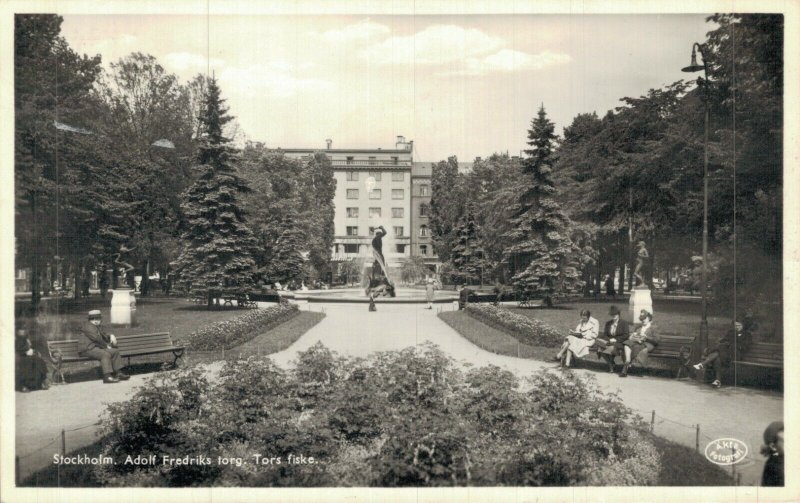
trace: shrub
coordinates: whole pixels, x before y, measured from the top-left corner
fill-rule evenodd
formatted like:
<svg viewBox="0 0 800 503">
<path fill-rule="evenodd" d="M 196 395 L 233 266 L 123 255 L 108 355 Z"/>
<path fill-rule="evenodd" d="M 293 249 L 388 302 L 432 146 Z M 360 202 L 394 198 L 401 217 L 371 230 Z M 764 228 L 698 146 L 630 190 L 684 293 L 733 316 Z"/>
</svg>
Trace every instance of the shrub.
<svg viewBox="0 0 800 503">
<path fill-rule="evenodd" d="M 265 309 L 252 310 L 231 320 L 221 321 L 204 327 L 188 335 L 188 343 L 191 348 L 199 350 L 209 350 L 230 349 L 248 341 L 267 330 L 299 314 L 297 304 L 281 303 Z"/>
<path fill-rule="evenodd" d="M 482 322 L 506 332 L 523 342 L 528 344 L 542 346 L 557 346 L 563 341 L 564 336 L 561 332 L 544 322 L 514 313 L 504 308 L 488 304 L 471 304 L 466 307 L 466 313 Z"/>
<path fill-rule="evenodd" d="M 639 421 L 615 396 L 602 393 L 592 382 L 572 374 L 558 375 L 546 370 L 521 380 L 508 371 L 492 366 L 464 371 L 437 347 L 428 343 L 418 347 L 375 354 L 363 359 L 342 358 L 319 344 L 300 354 L 295 370 L 283 370 L 267 358 L 253 357 L 224 364 L 215 383 L 209 384 L 199 370 L 185 370 L 156 376 L 128 402 L 109 406 L 109 419 L 104 422 L 104 451 L 118 462 L 99 468 L 103 484 L 125 486 L 355 486 L 552 485 L 648 485 L 657 481 L 660 460 L 648 436 L 638 434 Z M 140 466 L 120 464 L 122 455 L 150 454 L 180 456 L 237 457 L 243 463 L 205 466 Z M 281 458 L 283 463 L 266 466 L 253 463 L 253 453 Z M 287 463 L 289 454 L 315 457 L 315 464 L 298 466 Z"/>
</svg>

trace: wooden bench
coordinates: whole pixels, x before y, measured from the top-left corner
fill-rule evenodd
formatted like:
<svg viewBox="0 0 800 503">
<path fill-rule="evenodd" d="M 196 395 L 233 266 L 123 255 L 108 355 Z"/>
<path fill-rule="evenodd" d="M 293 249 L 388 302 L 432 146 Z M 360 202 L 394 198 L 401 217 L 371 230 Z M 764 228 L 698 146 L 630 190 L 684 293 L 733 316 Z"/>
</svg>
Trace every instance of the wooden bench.
<svg viewBox="0 0 800 503">
<path fill-rule="evenodd" d="M 687 375 L 692 356 L 692 348 L 695 340 L 695 336 L 685 336 L 674 334 L 666 333 L 660 334 L 660 342 L 648 355 L 649 358 L 667 360 L 676 363 L 676 378 L 680 378 L 685 370 Z M 598 346 L 594 345 L 589 350 L 593 352 L 597 352 Z"/>
<path fill-rule="evenodd" d="M 521 299 L 519 300 L 518 305 L 519 308 L 528 308 L 532 307 L 531 300 L 533 299 L 527 295 L 523 295 Z"/>
<path fill-rule="evenodd" d="M 174 359 L 171 366 L 176 367 L 178 359 L 183 356 L 185 346 L 180 346 L 173 344 L 169 332 L 160 332 L 160 333 L 125 335 L 116 336 L 120 356 L 127 359 L 129 366 L 131 357 L 165 353 L 173 353 Z M 93 359 L 79 355 L 79 340 L 64 340 L 62 341 L 48 341 L 48 349 L 50 353 L 50 359 L 55 367 L 53 374 L 53 382 L 60 382 L 56 378 L 59 377 L 61 382 L 66 382 L 62 370 L 62 366 L 67 363 L 89 361 Z"/>
<path fill-rule="evenodd" d="M 778 343 L 756 342 L 752 342 L 749 346 L 739 357 L 740 358 L 732 363 L 737 365 L 777 369 L 783 369 L 783 345 Z"/>
<path fill-rule="evenodd" d="M 258 308 L 257 303 L 251 299 L 249 295 L 246 295 L 236 298 L 238 307 L 249 308 L 253 309 Z"/>
</svg>

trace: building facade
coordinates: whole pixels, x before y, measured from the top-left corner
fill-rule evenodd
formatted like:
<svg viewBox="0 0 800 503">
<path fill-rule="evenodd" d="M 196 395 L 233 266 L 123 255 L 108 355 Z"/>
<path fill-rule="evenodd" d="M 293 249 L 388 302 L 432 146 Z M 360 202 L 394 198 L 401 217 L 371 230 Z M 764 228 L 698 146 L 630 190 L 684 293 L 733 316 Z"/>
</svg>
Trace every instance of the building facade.
<svg viewBox="0 0 800 503">
<path fill-rule="evenodd" d="M 432 163 L 412 162 L 411 181 L 411 249 L 412 255 L 422 257 L 426 265 L 433 270 L 437 272 L 439 263 L 432 244 L 430 218 L 431 182 Z"/>
<path fill-rule="evenodd" d="M 325 149 L 286 148 L 279 149 L 288 157 L 301 159 L 322 150 L 331 161 L 336 182 L 334 228 L 334 243 L 331 251 L 335 274 L 340 272 L 342 264 L 349 261 L 359 261 L 368 266 L 372 263 L 372 252 L 371 243 L 375 230 L 382 225 L 388 233 L 383 240 L 383 251 L 391 276 L 397 277 L 404 258 L 414 255 L 421 255 L 433 264 L 435 260 L 430 243 L 425 200 L 430 201 L 430 163 L 426 170 L 418 166 L 416 174 L 414 166 L 425 163 L 413 163 L 413 143 L 398 135 L 394 149 L 334 149 L 329 139 Z M 427 175 L 428 183 L 423 181 Z"/>
</svg>

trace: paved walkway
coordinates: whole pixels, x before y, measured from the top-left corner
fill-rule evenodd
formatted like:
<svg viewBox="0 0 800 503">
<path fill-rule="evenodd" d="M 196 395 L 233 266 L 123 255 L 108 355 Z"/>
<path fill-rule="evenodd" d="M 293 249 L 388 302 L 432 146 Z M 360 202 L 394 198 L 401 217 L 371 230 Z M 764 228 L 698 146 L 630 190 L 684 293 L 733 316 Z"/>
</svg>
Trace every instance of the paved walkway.
<svg viewBox="0 0 800 503">
<path fill-rule="evenodd" d="M 655 377 L 630 377 L 624 380 L 616 375 L 590 370 L 574 370 L 582 374 L 593 375 L 602 389 L 619 392 L 625 404 L 637 410 L 649 421 L 652 409 L 657 415 L 655 433 L 690 447 L 695 447 L 695 424 L 700 423 L 701 451 L 711 439 L 734 438 L 744 441 L 750 449 L 747 460 L 736 467 L 744 485 L 757 485 L 764 462 L 759 454 L 762 433 L 768 422 L 783 418 L 783 397 L 781 393 L 739 388 L 714 389 L 691 382 Z M 317 310 L 324 306 L 327 317 L 306 333 L 288 349 L 272 356 L 277 364 L 287 366 L 302 351 L 319 341 L 342 355 L 365 356 L 376 351 L 393 350 L 432 341 L 457 360 L 477 365 L 496 364 L 521 376 L 556 365 L 540 361 L 520 359 L 486 352 L 464 339 L 436 316 L 436 307 L 429 311 L 421 305 L 378 304 L 378 312 L 369 313 L 366 304 L 314 304 L 310 309 Z M 29 394 L 17 394 L 17 453 L 23 456 L 60 435 L 60 430 L 84 426 L 96 420 L 104 409 L 102 402 L 113 402 L 125 399 L 148 375 L 134 377 L 126 383 L 107 385 L 96 382 L 77 383 Z M 68 451 L 93 440 L 93 427 L 68 434 Z M 56 445 L 43 450 L 45 456 L 34 454 L 21 463 L 23 474 L 31 472 L 24 467 L 37 465 L 37 460 L 52 459 L 53 452 L 59 452 Z M 220 363 L 209 365 L 212 372 L 219 368 Z"/>
</svg>

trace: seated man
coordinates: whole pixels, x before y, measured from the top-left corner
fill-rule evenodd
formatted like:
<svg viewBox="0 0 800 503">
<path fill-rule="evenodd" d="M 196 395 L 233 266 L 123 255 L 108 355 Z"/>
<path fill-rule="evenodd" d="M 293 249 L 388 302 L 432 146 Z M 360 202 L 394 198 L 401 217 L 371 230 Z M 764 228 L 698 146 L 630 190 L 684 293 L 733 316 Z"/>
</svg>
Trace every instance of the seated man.
<svg viewBox="0 0 800 503">
<path fill-rule="evenodd" d="M 624 347 L 624 342 L 630 337 L 630 330 L 627 322 L 621 319 L 621 311 L 615 306 L 611 306 L 609 310 L 609 314 L 612 318 L 605 325 L 603 334 L 596 339 L 598 358 L 604 358 L 609 366 L 609 372 L 615 372 L 614 360 L 617 355 L 623 355 Z"/>
<path fill-rule="evenodd" d="M 735 321 L 733 329 L 728 331 L 725 335 L 721 336 L 716 344 L 710 341 L 709 345 L 703 353 L 704 358 L 697 364 L 693 366 L 696 370 L 702 371 L 708 367 L 713 367 L 715 372 L 715 378 L 711 385 L 718 388 L 721 386 L 722 372 L 724 368 L 728 368 L 734 358 L 733 344 L 735 339 L 737 353 L 742 353 L 749 343 L 749 340 L 743 329 L 743 323 Z"/>
<path fill-rule="evenodd" d="M 119 351 L 116 347 L 116 337 L 112 334 L 107 334 L 101 327 L 102 318 L 100 310 L 93 310 L 88 313 L 88 322 L 82 326 L 79 343 L 79 355 L 97 360 L 101 362 L 104 383 L 114 383 L 129 379 L 129 376 L 121 372 L 122 362 Z"/>
</svg>

